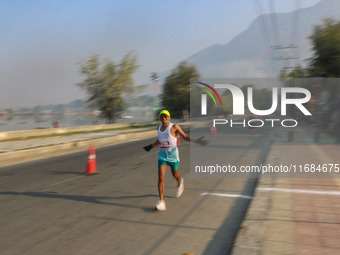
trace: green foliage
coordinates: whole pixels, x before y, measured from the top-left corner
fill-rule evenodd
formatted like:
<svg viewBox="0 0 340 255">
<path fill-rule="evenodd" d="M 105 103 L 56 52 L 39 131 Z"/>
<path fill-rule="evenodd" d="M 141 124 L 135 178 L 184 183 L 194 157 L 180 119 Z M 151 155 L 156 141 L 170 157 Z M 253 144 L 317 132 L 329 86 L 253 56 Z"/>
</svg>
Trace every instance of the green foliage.
<svg viewBox="0 0 340 255">
<path fill-rule="evenodd" d="M 315 71 L 319 73 L 326 73 L 330 76 L 336 77 L 340 77 L 340 22 L 336 22 L 332 19 L 324 19 L 322 25 L 316 26 L 314 28 L 313 33 L 310 37 L 313 47 L 314 55 L 311 62 L 311 68 Z"/>
<path fill-rule="evenodd" d="M 184 110 L 190 111 L 190 85 L 191 81 L 198 80 L 200 76 L 198 70 L 194 65 L 184 61 L 182 61 L 171 73 L 170 75 L 166 77 L 165 83 L 163 86 L 163 92 L 161 96 L 162 101 L 161 102 L 163 108 L 169 110 L 173 118 L 181 118 Z"/>
<path fill-rule="evenodd" d="M 309 70 L 308 69 L 304 69 L 300 67 L 296 68 L 290 72 L 289 77 L 294 78 L 306 78 L 310 76 L 311 75 Z M 281 78 L 283 78 L 284 79 L 286 74 L 282 70 L 281 74 Z"/>
<path fill-rule="evenodd" d="M 312 35 L 309 38 L 312 44 L 313 55 L 310 60 L 309 66 L 306 68 L 297 67 L 288 74 L 286 74 L 284 70 L 281 71 L 280 78 L 284 80 L 286 77 L 297 78 L 309 78 L 324 75 L 327 77 L 340 77 L 340 21 L 338 22 L 332 19 L 328 18 L 323 20 L 322 24 L 314 27 Z"/>
<path fill-rule="evenodd" d="M 94 109 L 98 109 L 101 111 L 102 117 L 106 118 L 111 124 L 117 116 L 122 111 L 124 106 L 123 101 L 123 94 L 133 93 L 135 88 L 133 77 L 133 75 L 139 67 L 136 63 L 138 58 L 136 52 L 132 51 L 126 54 L 119 64 L 115 64 L 114 62 L 107 59 L 101 60 L 98 55 L 92 55 L 88 57 L 88 59 L 79 63 L 80 71 L 86 78 L 81 82 L 77 84 L 81 89 L 85 91 L 88 97 L 87 100 L 89 106 Z"/>
</svg>

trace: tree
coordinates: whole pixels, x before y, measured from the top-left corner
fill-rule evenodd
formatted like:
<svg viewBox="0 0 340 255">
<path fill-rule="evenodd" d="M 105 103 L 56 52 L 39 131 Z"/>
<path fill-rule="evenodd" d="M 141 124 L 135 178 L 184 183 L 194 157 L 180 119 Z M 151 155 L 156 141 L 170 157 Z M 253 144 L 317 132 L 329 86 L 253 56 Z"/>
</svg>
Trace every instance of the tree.
<svg viewBox="0 0 340 255">
<path fill-rule="evenodd" d="M 288 77 L 293 78 L 308 78 L 321 76 L 324 77 L 340 77 L 340 21 L 338 22 L 330 18 L 322 20 L 322 25 L 314 26 L 312 35 L 309 38 L 312 44 L 313 56 L 309 59 L 310 61 L 307 67 L 303 68 L 299 67 L 294 69 L 287 75 L 284 70 L 281 70 L 280 78 L 283 80 Z"/>
<path fill-rule="evenodd" d="M 177 118 L 181 118 L 184 110 L 190 111 L 190 84 L 191 80 L 198 80 L 200 76 L 198 70 L 194 65 L 184 61 L 182 61 L 166 78 L 165 82 L 163 86 L 163 92 L 161 96 L 162 101 L 161 103 L 164 108 L 170 111 L 172 117 Z"/>
<path fill-rule="evenodd" d="M 94 109 L 99 109 L 101 112 L 101 116 L 108 120 L 111 124 L 115 119 L 124 106 L 123 101 L 123 94 L 133 93 L 135 89 L 135 84 L 133 79 L 133 75 L 140 66 L 136 64 L 138 57 L 137 55 L 133 50 L 123 57 L 119 64 L 115 64 L 114 62 L 107 59 L 101 60 L 98 55 L 92 55 L 88 57 L 88 59 L 79 63 L 80 71 L 86 78 L 81 82 L 76 85 L 85 91 L 88 97 L 87 102 L 90 107 Z"/>
<path fill-rule="evenodd" d="M 322 25 L 315 26 L 312 34 L 310 37 L 313 47 L 314 55 L 311 60 L 311 68 L 314 73 L 325 73 L 330 76 L 336 77 L 340 77 L 340 22 L 336 22 L 332 19 L 324 19 Z"/>
</svg>

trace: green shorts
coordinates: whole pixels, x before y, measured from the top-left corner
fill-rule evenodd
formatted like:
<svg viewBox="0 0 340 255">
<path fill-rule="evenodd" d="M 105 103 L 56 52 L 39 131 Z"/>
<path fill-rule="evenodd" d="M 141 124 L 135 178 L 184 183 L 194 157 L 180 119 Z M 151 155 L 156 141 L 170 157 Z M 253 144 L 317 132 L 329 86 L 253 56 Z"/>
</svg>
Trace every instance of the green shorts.
<svg viewBox="0 0 340 255">
<path fill-rule="evenodd" d="M 175 162 L 171 162 L 163 160 L 158 160 L 158 167 L 160 167 L 160 166 L 165 164 L 170 166 L 172 168 L 170 169 L 177 170 L 179 163 L 179 161 Z"/>
</svg>

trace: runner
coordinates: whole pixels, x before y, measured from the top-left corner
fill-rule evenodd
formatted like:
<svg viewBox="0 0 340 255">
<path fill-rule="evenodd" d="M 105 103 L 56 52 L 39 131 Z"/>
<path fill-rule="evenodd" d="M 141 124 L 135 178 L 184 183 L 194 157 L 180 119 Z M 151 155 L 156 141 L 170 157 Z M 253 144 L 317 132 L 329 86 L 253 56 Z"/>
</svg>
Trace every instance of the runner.
<svg viewBox="0 0 340 255">
<path fill-rule="evenodd" d="M 146 151 L 150 151 L 154 146 L 160 145 L 158 161 L 158 187 L 160 200 L 158 202 L 155 207 L 156 210 L 161 211 L 166 211 L 166 205 L 164 199 L 164 184 L 165 174 L 168 166 L 170 166 L 173 177 L 175 178 L 178 184 L 177 192 L 176 193 L 176 197 L 180 197 L 182 195 L 184 188 L 184 180 L 178 172 L 179 158 L 177 143 L 177 133 L 186 141 L 191 142 L 195 142 L 202 145 L 206 145 L 207 141 L 202 139 L 203 137 L 195 140 L 189 136 L 185 134 L 179 125 L 171 123 L 170 122 L 171 117 L 169 111 L 164 110 L 159 113 L 161 124 L 157 129 L 158 131 L 158 140 L 154 143 L 147 146 L 143 147 Z"/>
</svg>

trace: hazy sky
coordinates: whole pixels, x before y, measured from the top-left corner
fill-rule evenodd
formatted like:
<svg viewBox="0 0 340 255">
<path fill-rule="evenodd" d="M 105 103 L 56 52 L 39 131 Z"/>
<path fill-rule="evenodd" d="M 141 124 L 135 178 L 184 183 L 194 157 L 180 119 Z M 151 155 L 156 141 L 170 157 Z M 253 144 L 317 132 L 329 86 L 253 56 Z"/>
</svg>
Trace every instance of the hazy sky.
<svg viewBox="0 0 340 255">
<path fill-rule="evenodd" d="M 27 106 L 62 103 L 86 97 L 75 84 L 83 79 L 79 74 L 79 69 L 76 63 L 94 53 L 117 62 L 130 50 L 136 50 L 139 54 L 139 64 L 142 66 L 136 74 L 135 79 L 137 84 L 144 84 L 149 82 L 150 73 L 155 71 L 161 73 L 171 70 L 182 60 L 203 49 L 215 44 L 225 44 L 247 28 L 257 15 L 254 0 L 90 0 L 0 0 L 0 29 L 1 33 L 0 48 L 0 109 Z M 277 12 L 288 12 L 294 10 L 299 2 L 301 8 L 315 5 L 320 0 L 274 0 L 274 7 Z M 270 8 L 267 0 L 258 1 L 263 4 L 264 12 L 269 12 Z"/>
</svg>

